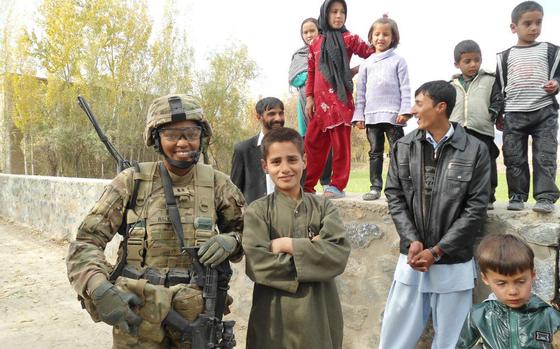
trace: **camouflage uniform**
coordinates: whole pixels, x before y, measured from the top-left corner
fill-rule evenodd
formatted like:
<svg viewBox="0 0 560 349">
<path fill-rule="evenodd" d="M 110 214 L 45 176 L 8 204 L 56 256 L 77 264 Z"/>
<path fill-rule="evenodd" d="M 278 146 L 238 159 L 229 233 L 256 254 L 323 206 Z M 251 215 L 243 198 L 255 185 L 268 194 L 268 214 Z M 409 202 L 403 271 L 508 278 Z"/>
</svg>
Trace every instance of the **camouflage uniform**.
<svg viewBox="0 0 560 349">
<path fill-rule="evenodd" d="M 151 267 L 165 275 L 171 267 L 190 270 L 192 262 L 190 255 L 181 254 L 179 243 L 167 213 L 163 185 L 159 169 L 159 162 L 140 164 L 140 173 L 131 168 L 124 170 L 107 186 L 101 197 L 79 227 L 76 239 L 70 245 L 67 261 L 68 277 L 75 290 L 84 301 L 93 318 L 97 321 L 88 288 L 91 277 L 101 274 L 107 279 L 113 268 L 106 260 L 104 250 L 107 244 L 115 235 L 123 220 L 134 227 L 129 231 L 127 266 L 140 270 Z M 169 170 L 185 236 L 185 246 L 199 245 L 215 234 L 235 233 L 240 240 L 243 227 L 242 210 L 245 202 L 241 193 L 225 174 L 214 170 L 209 165 L 195 164 L 185 176 L 176 176 Z M 162 286 L 144 285 L 138 286 L 138 281 L 120 277 L 115 284 L 122 289 L 139 293 L 145 304 L 138 312 L 144 321 L 140 326 L 140 336 L 132 336 L 114 327 L 114 348 L 171 348 L 176 346 L 168 332 L 162 337 L 161 320 L 155 313 L 167 311 L 179 293 L 184 298 L 194 300 L 194 308 L 202 310 L 200 293 L 184 292 L 187 286 L 166 288 Z M 137 201 L 133 209 L 125 210 L 133 192 L 135 179 L 140 179 L 140 184 Z M 195 226 L 200 214 L 211 218 L 212 225 L 204 227 Z M 237 249 L 230 255 L 229 260 L 238 261 L 243 256 L 240 243 Z M 148 333 L 153 329 L 152 336 L 142 336 L 142 332 Z M 155 292 L 152 297 L 149 292 Z"/>
</svg>

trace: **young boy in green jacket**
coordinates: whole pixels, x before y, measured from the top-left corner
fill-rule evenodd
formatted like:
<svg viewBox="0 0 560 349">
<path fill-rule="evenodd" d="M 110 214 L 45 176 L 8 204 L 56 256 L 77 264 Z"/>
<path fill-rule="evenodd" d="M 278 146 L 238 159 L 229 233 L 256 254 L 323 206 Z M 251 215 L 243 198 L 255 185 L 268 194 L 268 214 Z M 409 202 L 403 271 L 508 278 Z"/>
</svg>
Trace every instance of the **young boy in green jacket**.
<svg viewBox="0 0 560 349">
<path fill-rule="evenodd" d="M 538 297 L 532 293 L 532 283 L 535 277 L 533 252 L 529 246 L 519 238 L 513 235 L 489 235 L 482 240 L 477 250 L 477 258 L 480 268 L 483 282 L 490 287 L 493 292 L 487 300 L 473 307 L 465 322 L 456 349 L 469 349 L 481 344 L 484 349 L 529 348 L 560 348 L 560 313 Z"/>
<path fill-rule="evenodd" d="M 350 251 L 349 244 L 345 237 L 345 231 L 337 210 L 329 200 L 323 197 L 303 192 L 300 182 L 306 163 L 301 136 L 295 130 L 288 128 L 278 128 L 270 131 L 263 139 L 263 168 L 270 176 L 275 185 L 275 192 L 252 203 L 245 213 L 243 246 L 246 258 L 246 273 L 254 282 L 253 301 L 248 324 L 246 348 L 251 349 L 314 349 L 337 349 L 342 347 L 343 325 L 341 306 L 334 278 L 344 271 Z"/>
</svg>

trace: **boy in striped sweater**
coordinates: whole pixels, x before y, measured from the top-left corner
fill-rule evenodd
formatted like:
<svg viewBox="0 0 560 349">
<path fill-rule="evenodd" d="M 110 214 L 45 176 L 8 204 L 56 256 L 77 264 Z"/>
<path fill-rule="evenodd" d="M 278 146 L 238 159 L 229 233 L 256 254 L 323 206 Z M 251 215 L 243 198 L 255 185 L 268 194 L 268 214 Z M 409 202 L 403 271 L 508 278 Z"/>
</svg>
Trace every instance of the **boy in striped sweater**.
<svg viewBox="0 0 560 349">
<path fill-rule="evenodd" d="M 532 210 L 542 213 L 550 213 L 554 211 L 554 203 L 558 200 L 560 193 L 555 183 L 557 163 L 558 103 L 555 97 L 559 90 L 560 78 L 560 51 L 558 47 L 549 43 L 536 41 L 541 31 L 543 12 L 542 6 L 533 1 L 525 1 L 516 6 L 512 13 L 511 32 L 517 34 L 518 40 L 517 45 L 497 55 L 497 75 L 496 82 L 504 95 L 505 113 L 503 143 L 503 150 L 508 186 L 509 203 L 507 209 L 516 211 L 523 210 L 528 197 L 530 175 L 527 151 L 529 134 L 532 138 L 533 168 L 533 195 L 537 202 Z"/>
</svg>

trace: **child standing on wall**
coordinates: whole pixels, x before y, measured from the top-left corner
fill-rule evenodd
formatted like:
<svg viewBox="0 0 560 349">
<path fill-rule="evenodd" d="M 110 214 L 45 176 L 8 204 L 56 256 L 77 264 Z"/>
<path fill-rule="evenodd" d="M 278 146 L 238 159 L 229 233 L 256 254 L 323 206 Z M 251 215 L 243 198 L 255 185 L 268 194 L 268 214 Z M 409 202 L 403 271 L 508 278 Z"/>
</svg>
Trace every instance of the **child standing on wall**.
<svg viewBox="0 0 560 349">
<path fill-rule="evenodd" d="M 307 69 L 308 65 L 309 45 L 313 39 L 319 35 L 319 26 L 318 21 L 314 18 L 307 18 L 301 23 L 300 34 L 305 45 L 299 49 L 292 55 L 292 59 L 289 71 L 289 84 L 297 89 L 298 93 L 297 116 L 299 133 L 304 139 L 307 130 L 308 120 L 305 114 L 306 99 L 305 92 L 305 85 L 307 81 L 308 75 Z M 330 185 L 332 168 L 332 151 L 328 156 L 320 182 L 322 186 Z"/>
<path fill-rule="evenodd" d="M 530 176 L 528 157 L 528 136 L 532 137 L 533 173 L 533 195 L 536 201 L 533 211 L 549 214 L 555 210 L 554 203 L 558 200 L 560 193 L 555 183 L 557 166 L 558 102 L 555 96 L 559 92 L 560 76 L 560 48 L 550 43 L 536 41 L 541 31 L 543 16 L 543 7 L 534 1 L 525 1 L 516 6 L 512 12 L 510 26 L 512 33 L 516 33 L 518 38 L 517 45 L 498 54 L 497 75 L 496 82 L 504 97 L 505 115 L 503 142 L 503 151 L 508 187 L 509 203 L 506 209 L 516 211 L 523 210 L 528 197 Z"/>
<path fill-rule="evenodd" d="M 530 247 L 519 238 L 513 235 L 489 235 L 481 241 L 476 254 L 483 281 L 493 292 L 487 300 L 473 307 L 464 323 L 456 348 L 463 349 L 479 348 L 479 344 L 484 348 L 560 348 L 560 313 L 537 296 L 532 293 L 532 284 L 535 278 L 534 263 L 534 254 Z"/>
<path fill-rule="evenodd" d="M 369 42 L 375 49 L 376 53 L 371 56 L 360 66 L 357 85 L 356 106 L 352 121 L 360 129 L 366 128 L 367 136 L 370 145 L 369 158 L 370 182 L 370 191 L 362 196 L 363 200 L 375 200 L 379 198 L 383 186 L 382 177 L 385 136 L 388 138 L 390 150 L 395 142 L 404 135 L 403 127 L 410 118 L 411 100 L 407 65 L 404 59 L 394 52 L 400 41 L 399 29 L 396 22 L 385 15 L 373 23 L 369 31 L 368 38 Z"/>
<path fill-rule="evenodd" d="M 467 132 L 486 144 L 489 151 L 491 164 L 490 199 L 488 206 L 490 210 L 494 208 L 493 204 L 496 200 L 495 195 L 498 180 L 496 159 L 499 155 L 499 150 L 494 141 L 494 125 L 503 108 L 503 101 L 499 89 L 493 88 L 495 81 L 495 74 L 486 72 L 480 68 L 482 60 L 480 47 L 474 40 L 464 40 L 456 45 L 454 51 L 455 67 L 460 69 L 461 73 L 453 76 L 451 83 L 455 88 L 457 93 L 456 103 L 450 118 L 451 122 L 457 122 L 463 126 Z"/>
<path fill-rule="evenodd" d="M 295 130 L 288 128 L 278 128 L 270 131 L 264 138 L 262 144 L 264 169 L 270 176 L 275 185 L 275 192 L 252 203 L 245 211 L 243 247 L 246 258 L 246 273 L 254 283 L 253 298 L 247 331 L 247 349 L 341 349 L 343 336 L 343 322 L 341 306 L 334 278 L 344 271 L 350 251 L 349 243 L 345 236 L 345 230 L 336 207 L 326 198 L 303 192 L 300 182 L 306 163 L 301 136 Z"/>
<path fill-rule="evenodd" d="M 355 54 L 363 58 L 369 57 L 375 50 L 356 35 L 350 33 L 345 26 L 347 7 L 345 0 L 325 0 L 320 11 L 319 24 L 322 34 L 311 42 L 308 64 L 308 79 L 306 87 L 306 114 L 310 120 L 305 137 L 305 149 L 308 159 L 307 173 L 304 188 L 306 192 L 315 193 L 314 188 L 323 170 L 329 151 L 332 146 L 333 155 L 331 183 L 325 189 L 325 196 L 329 198 L 339 198 L 345 196 L 344 191 L 349 179 L 351 156 L 351 121 L 354 109 L 352 94 L 353 87 L 352 78 L 352 72 L 349 64 L 351 56 Z"/>
</svg>

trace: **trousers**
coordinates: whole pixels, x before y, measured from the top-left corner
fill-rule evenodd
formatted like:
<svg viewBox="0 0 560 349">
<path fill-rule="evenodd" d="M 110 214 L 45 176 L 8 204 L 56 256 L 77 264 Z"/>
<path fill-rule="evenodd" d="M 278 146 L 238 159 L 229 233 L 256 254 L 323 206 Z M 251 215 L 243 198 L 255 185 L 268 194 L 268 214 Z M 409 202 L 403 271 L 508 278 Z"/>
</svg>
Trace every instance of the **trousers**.
<svg viewBox="0 0 560 349">
<path fill-rule="evenodd" d="M 366 130 L 367 138 L 370 145 L 370 149 L 368 153 L 369 157 L 369 162 L 370 190 L 374 190 L 381 192 L 383 185 L 382 175 L 383 167 L 385 144 L 385 135 L 387 136 L 389 147 L 389 152 L 391 152 L 394 144 L 397 140 L 404 136 L 404 131 L 402 126 L 399 126 L 388 123 L 380 123 L 367 125 Z"/>
<path fill-rule="evenodd" d="M 478 132 L 465 128 L 466 132 L 471 135 L 472 135 L 484 143 L 487 147 L 489 151 L 490 157 L 491 167 L 490 190 L 490 202 L 492 203 L 496 201 L 495 195 L 496 189 L 498 182 L 497 168 L 497 164 L 496 160 L 499 155 L 499 149 L 494 142 L 494 138 L 490 136 L 478 133 Z"/>
<path fill-rule="evenodd" d="M 426 326 L 431 312 L 433 325 L 435 332 L 431 349 L 454 349 L 458 340 L 464 322 L 472 305 L 472 289 L 462 291 L 445 293 L 427 293 L 419 292 L 418 285 L 407 285 L 398 281 L 394 280 L 389 293 L 383 318 L 379 349 L 414 349 Z"/>
<path fill-rule="evenodd" d="M 529 192 L 530 174 L 528 159 L 528 137 L 532 136 L 533 183 L 533 197 L 537 200 L 548 200 L 554 203 L 558 200 L 560 193 L 555 181 L 557 169 L 557 153 L 558 143 L 557 139 L 558 129 L 558 112 L 553 105 L 531 112 L 506 112 L 503 137 L 503 151 L 508 187 L 508 195 L 510 200 L 527 201 Z"/>
<path fill-rule="evenodd" d="M 324 171 L 325 164 L 330 151 L 332 148 L 332 172 L 330 185 L 335 187 L 342 192 L 345 189 L 349 179 L 351 158 L 351 144 L 350 140 L 351 130 L 351 126 L 340 125 L 323 132 L 316 118 L 312 118 L 308 126 L 304 142 L 305 151 L 307 158 L 307 166 L 306 177 L 304 185 L 304 192 L 315 193 L 314 188 Z"/>
</svg>

